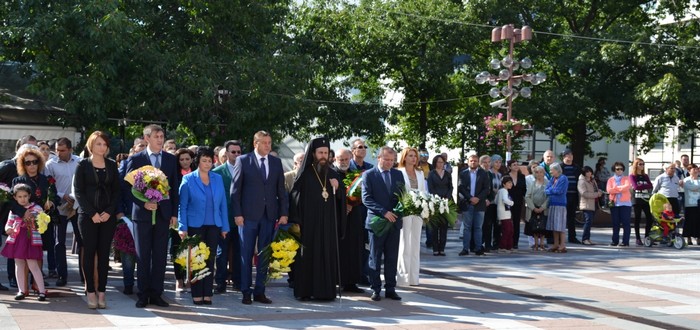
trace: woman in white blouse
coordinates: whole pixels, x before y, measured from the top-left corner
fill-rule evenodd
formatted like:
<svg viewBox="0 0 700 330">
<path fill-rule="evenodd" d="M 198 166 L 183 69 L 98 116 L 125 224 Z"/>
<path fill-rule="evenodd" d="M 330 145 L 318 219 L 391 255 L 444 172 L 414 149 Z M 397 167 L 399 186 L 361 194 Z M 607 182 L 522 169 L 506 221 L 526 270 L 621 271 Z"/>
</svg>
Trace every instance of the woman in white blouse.
<svg viewBox="0 0 700 330">
<path fill-rule="evenodd" d="M 409 285 L 414 286 L 419 284 L 420 252 L 420 240 L 423 221 L 420 215 L 403 215 L 403 225 L 400 236 L 399 255 L 397 274 L 397 281 L 398 285 Z M 401 152 L 398 168 L 403 174 L 406 185 L 406 190 L 415 190 L 427 193 L 426 181 L 422 170 L 416 168 L 419 157 L 418 151 L 414 148 L 408 147 Z"/>
</svg>

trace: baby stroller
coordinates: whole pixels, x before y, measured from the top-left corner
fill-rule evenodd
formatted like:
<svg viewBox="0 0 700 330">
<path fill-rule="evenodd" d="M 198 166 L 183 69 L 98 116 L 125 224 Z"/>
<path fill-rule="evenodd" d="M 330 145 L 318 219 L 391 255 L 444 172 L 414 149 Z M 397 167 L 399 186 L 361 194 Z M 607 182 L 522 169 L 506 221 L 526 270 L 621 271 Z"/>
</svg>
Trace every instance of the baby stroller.
<svg viewBox="0 0 700 330">
<path fill-rule="evenodd" d="M 664 209 L 664 204 L 668 203 L 668 200 L 663 194 L 657 193 L 651 196 L 649 200 L 650 208 L 652 214 L 654 218 L 652 227 L 650 233 L 644 240 L 644 244 L 647 248 L 651 246 L 656 242 L 662 242 L 668 246 L 672 246 L 677 249 L 681 249 L 685 247 L 685 242 L 679 230 L 682 226 L 684 218 L 676 218 L 670 221 L 663 219 L 661 215 Z M 663 234 L 663 228 L 661 224 L 662 221 L 668 224 L 669 228 L 669 232 L 667 241 L 664 241 Z"/>
</svg>

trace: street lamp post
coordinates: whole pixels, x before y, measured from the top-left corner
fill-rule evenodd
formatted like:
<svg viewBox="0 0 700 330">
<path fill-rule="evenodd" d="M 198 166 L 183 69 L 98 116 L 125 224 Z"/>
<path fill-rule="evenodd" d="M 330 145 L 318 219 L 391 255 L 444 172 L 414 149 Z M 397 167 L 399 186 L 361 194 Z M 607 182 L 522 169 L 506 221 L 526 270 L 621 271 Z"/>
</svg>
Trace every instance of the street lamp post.
<svg viewBox="0 0 700 330">
<path fill-rule="evenodd" d="M 530 97 L 532 92 L 530 87 L 523 87 L 518 90 L 519 86 L 525 81 L 533 85 L 538 85 L 546 80 L 546 73 L 540 72 L 535 74 L 524 72 L 515 76 L 513 72 L 521 68 L 526 70 L 532 68 L 532 61 L 526 57 L 518 61 L 514 60 L 514 44 L 532 39 L 532 29 L 528 26 L 524 26 L 520 29 L 514 28 L 514 25 L 510 24 L 502 27 L 497 27 L 492 30 L 491 37 L 491 41 L 495 43 L 505 41 L 509 41 L 509 48 L 508 55 L 501 60 L 496 59 L 492 59 L 490 63 L 490 67 L 495 70 L 502 68 L 497 75 L 484 71 L 478 74 L 475 79 L 478 84 L 483 84 L 488 82 L 492 87 L 488 94 L 493 98 L 497 98 L 501 95 L 506 98 L 507 119 L 509 122 L 512 118 L 512 103 L 513 99 L 520 95 L 526 98 Z M 510 160 L 512 155 L 511 132 L 507 130 L 506 135 L 506 161 Z M 497 86 L 501 82 L 506 82 L 505 86 L 499 89 Z"/>
</svg>

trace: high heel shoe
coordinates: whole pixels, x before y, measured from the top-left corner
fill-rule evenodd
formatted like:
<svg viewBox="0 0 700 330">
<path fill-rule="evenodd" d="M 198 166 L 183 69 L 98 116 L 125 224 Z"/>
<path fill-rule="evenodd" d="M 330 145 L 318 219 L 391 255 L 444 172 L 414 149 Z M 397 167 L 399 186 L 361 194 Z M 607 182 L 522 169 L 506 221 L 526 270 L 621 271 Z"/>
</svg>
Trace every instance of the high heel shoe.
<svg viewBox="0 0 700 330">
<path fill-rule="evenodd" d="M 87 292 L 86 294 L 88 302 L 87 304 L 89 309 L 96 309 L 98 306 L 96 293 L 92 292 L 94 293 Z"/>
<path fill-rule="evenodd" d="M 98 292 L 98 296 L 97 307 L 100 309 L 106 309 L 106 301 L 105 292 Z"/>
</svg>

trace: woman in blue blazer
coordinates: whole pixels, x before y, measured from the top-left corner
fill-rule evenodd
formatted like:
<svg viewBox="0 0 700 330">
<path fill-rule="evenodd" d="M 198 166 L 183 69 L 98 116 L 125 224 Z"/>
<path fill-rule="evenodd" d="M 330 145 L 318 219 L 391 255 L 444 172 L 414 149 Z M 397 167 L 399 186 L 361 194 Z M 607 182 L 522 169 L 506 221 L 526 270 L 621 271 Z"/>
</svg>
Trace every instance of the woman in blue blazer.
<svg viewBox="0 0 700 330">
<path fill-rule="evenodd" d="M 214 268 L 214 257 L 219 236 L 225 238 L 230 229 L 228 220 L 227 195 L 222 178 L 219 174 L 212 172 L 214 153 L 210 148 L 200 147 L 197 152 L 194 162 L 198 168 L 183 177 L 179 189 L 180 200 L 178 216 L 178 227 L 179 235 L 183 238 L 189 235 L 198 235 L 209 248 L 211 254 L 207 260 L 207 266 L 211 272 Z M 194 304 L 199 305 L 205 304 L 210 306 L 213 292 L 213 274 L 190 285 Z"/>
</svg>

